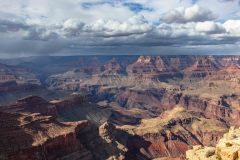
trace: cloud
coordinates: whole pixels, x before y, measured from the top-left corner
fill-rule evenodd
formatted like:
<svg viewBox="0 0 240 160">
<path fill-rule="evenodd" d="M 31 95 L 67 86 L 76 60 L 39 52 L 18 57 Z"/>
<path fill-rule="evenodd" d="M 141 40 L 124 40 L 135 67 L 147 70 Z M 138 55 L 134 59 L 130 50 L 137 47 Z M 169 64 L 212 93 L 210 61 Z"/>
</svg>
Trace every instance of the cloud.
<svg viewBox="0 0 240 160">
<path fill-rule="evenodd" d="M 239 11 L 240 9 L 239 0 L 210 0 L 212 1 L 206 0 L 199 0 L 195 3 L 199 6 L 204 7 L 202 8 L 207 8 L 212 11 L 216 16 L 217 14 L 217 19 L 215 20 L 222 21 L 226 21 L 232 18 L 229 17 L 233 17 L 235 13 Z M 240 18 L 238 17 L 234 17 L 238 19 Z"/>
<path fill-rule="evenodd" d="M 178 1 L 174 0 L 163 1 L 149 0 L 70 0 L 67 1 L 63 0 L 47 1 L 49 0 L 33 1 L 29 0 L 23 1 L 10 0 L 8 1 L 0 0 L 1 5 L 0 8 L 0 56 L 3 54 L 24 54 L 28 55 L 41 54 L 62 54 L 113 53 L 115 52 L 128 53 L 135 51 L 139 53 L 148 52 L 150 53 L 165 52 L 177 53 L 180 48 L 183 54 L 184 50 L 187 54 L 195 48 L 203 53 L 203 49 L 207 52 L 216 48 L 221 48 L 225 51 L 224 46 L 228 46 L 227 49 L 232 52 L 239 47 L 240 31 L 240 25 L 238 13 L 240 8 L 236 0 L 230 1 L 210 0 L 198 0 L 194 2 L 191 0 L 182 0 Z"/>
<path fill-rule="evenodd" d="M 166 13 L 165 13 L 161 19 L 163 21 L 167 23 L 179 23 L 196 22 L 201 22 L 209 20 L 214 20 L 216 17 L 211 11 L 198 6 L 199 5 L 194 5 L 188 8 L 184 8 L 184 7 L 177 8 Z"/>
<path fill-rule="evenodd" d="M 228 33 L 234 36 L 240 36 L 240 20 L 229 20 L 227 21 L 223 24 L 223 25 Z"/>
<path fill-rule="evenodd" d="M 225 28 L 221 25 L 223 24 L 212 22 L 214 21 L 206 21 L 204 22 L 198 22 L 196 25 L 196 31 L 204 33 L 212 34 L 223 33 L 225 32 Z"/>
<path fill-rule="evenodd" d="M 27 30 L 23 36 L 23 39 L 28 40 L 37 40 L 46 41 L 54 39 L 57 39 L 58 38 L 58 34 L 54 32 L 52 32 L 52 31 L 45 28 L 31 27 L 31 28 Z"/>
<path fill-rule="evenodd" d="M 76 19 L 68 19 L 65 21 L 64 22 L 62 26 L 62 34 L 66 36 L 79 36 L 82 31 L 84 26 L 85 26 L 85 23 L 82 22 Z"/>
<path fill-rule="evenodd" d="M 11 20 L 4 19 L 0 19 L 0 32 L 16 32 L 20 30 L 24 29 L 24 30 L 29 28 L 29 26 L 23 22 L 15 20 L 9 21 Z"/>
<path fill-rule="evenodd" d="M 170 46 L 174 47 L 214 45 L 235 44 L 239 42 L 240 35 L 237 35 L 239 26 L 239 21 L 235 20 L 231 20 L 221 23 L 212 21 L 198 22 L 190 22 L 185 24 L 181 23 L 161 23 L 157 25 L 151 23 L 141 16 L 134 16 L 123 22 L 115 20 L 109 20 L 105 21 L 100 19 L 91 24 L 84 23 L 77 19 L 68 19 L 62 23 L 54 26 L 24 25 L 21 29 L 21 34 L 17 34 L 16 38 L 7 37 L 8 41 L 3 42 L 0 43 L 1 48 L 0 52 L 21 53 L 31 54 L 33 52 L 37 54 L 52 54 L 65 52 L 72 53 L 77 53 L 77 51 L 86 51 L 93 50 L 97 51 L 97 47 L 102 50 L 109 48 L 119 48 L 120 45 L 127 50 L 133 50 L 130 48 L 143 47 L 163 47 Z M 13 49 L 9 45 L 15 44 Z"/>
<path fill-rule="evenodd" d="M 9 20 L 5 19 L 1 19 L 0 22 L 0 32 L 1 32 L 6 35 L 7 34 L 9 34 L 11 37 L 15 34 L 27 40 L 42 40 L 44 41 L 57 38 L 58 37 L 57 33 L 52 32 L 51 29 L 36 25 L 27 24 L 27 23 L 23 21 Z"/>
<path fill-rule="evenodd" d="M 143 17 L 142 17 L 135 16 L 130 18 L 124 22 L 122 22 L 110 19 L 108 20 L 104 20 L 100 19 L 95 22 L 91 24 L 86 24 L 82 22 L 77 20 L 69 19 L 64 22 L 63 27 L 61 31 L 61 34 L 68 37 L 75 37 L 87 35 L 89 36 L 108 37 L 128 36 L 136 34 L 142 34 L 146 33 L 152 29 L 152 25 L 147 22 Z"/>
<path fill-rule="evenodd" d="M 151 30 L 152 28 L 152 26 L 146 21 L 142 18 L 133 17 L 122 23 L 118 21 L 112 20 L 105 21 L 101 20 L 99 20 L 95 23 L 87 27 L 91 30 L 89 31 L 92 32 L 93 31 L 98 33 L 98 35 L 101 35 L 106 37 L 117 36 L 127 36 L 137 34 L 142 34 L 147 32 Z"/>
</svg>

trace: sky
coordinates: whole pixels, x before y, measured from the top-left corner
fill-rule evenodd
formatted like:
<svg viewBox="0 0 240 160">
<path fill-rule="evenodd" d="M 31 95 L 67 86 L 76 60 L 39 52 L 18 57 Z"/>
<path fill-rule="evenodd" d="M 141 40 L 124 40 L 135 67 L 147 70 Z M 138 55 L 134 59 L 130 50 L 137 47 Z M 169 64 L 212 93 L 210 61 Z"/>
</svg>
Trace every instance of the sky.
<svg viewBox="0 0 240 160">
<path fill-rule="evenodd" d="M 8 57 L 56 55 L 90 55 L 94 54 L 107 55 L 112 54 L 117 55 L 122 54 L 126 55 L 143 54 L 158 54 L 169 55 L 192 54 L 196 55 L 201 54 L 223 54 L 225 55 L 236 54 L 240 55 L 240 0 L 0 0 L 0 57 Z"/>
</svg>

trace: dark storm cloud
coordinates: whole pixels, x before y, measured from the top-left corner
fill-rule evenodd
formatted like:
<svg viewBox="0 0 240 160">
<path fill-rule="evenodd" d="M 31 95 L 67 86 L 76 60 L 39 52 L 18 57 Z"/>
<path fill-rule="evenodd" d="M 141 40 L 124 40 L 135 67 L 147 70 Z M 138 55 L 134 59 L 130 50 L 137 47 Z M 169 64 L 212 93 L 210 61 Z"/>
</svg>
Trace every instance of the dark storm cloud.
<svg viewBox="0 0 240 160">
<path fill-rule="evenodd" d="M 26 30 L 30 27 L 29 26 L 23 22 L 21 21 L 12 20 L 12 21 L 5 19 L 0 19 L 0 32 L 9 32 L 7 31 L 13 32 L 21 30 L 21 29 Z"/>
<path fill-rule="evenodd" d="M 9 33 L 22 32 L 23 34 L 22 38 L 26 40 L 39 40 L 46 41 L 52 39 L 56 39 L 58 36 L 58 34 L 51 31 L 47 28 L 44 28 L 40 26 L 34 25 L 29 25 L 26 23 L 22 21 L 21 22 L 13 20 L 12 21 L 3 19 L 0 19 L 0 32 L 5 33 L 9 32 Z"/>
<path fill-rule="evenodd" d="M 58 34 L 54 32 L 47 30 L 49 29 L 36 27 L 32 27 L 30 28 L 27 30 L 26 29 L 26 33 L 23 37 L 23 39 L 28 40 L 37 40 L 46 41 L 54 39 L 57 39 L 58 38 Z"/>
<path fill-rule="evenodd" d="M 26 40 L 14 39 L 10 39 L 8 40 L 1 40 L 0 46 L 1 50 L 2 53 L 17 54 L 33 54 L 46 54 L 55 53 L 62 50 L 65 46 L 66 48 L 66 44 L 65 42 L 57 41 L 47 41 L 49 42 L 43 41 L 34 41 Z"/>
</svg>

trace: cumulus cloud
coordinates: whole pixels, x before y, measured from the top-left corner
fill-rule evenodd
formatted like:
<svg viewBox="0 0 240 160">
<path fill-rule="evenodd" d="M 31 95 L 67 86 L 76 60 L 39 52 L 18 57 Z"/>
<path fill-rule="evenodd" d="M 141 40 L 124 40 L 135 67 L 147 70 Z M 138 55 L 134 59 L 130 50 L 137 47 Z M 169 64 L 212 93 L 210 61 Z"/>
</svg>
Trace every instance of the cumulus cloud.
<svg viewBox="0 0 240 160">
<path fill-rule="evenodd" d="M 216 17 L 210 10 L 202 8 L 197 5 L 194 5 L 188 8 L 184 8 L 184 7 L 177 8 L 166 13 L 165 14 L 161 19 L 163 21 L 167 23 L 179 23 L 196 22 L 201 22 L 209 20 L 212 20 L 216 18 Z"/>
<path fill-rule="evenodd" d="M 82 30 L 85 25 L 86 24 L 76 19 L 68 19 L 65 21 L 64 22 L 62 26 L 62 31 L 63 35 L 68 36 L 79 36 L 82 31 Z"/>
<path fill-rule="evenodd" d="M 223 33 L 225 32 L 225 28 L 221 25 L 223 24 L 212 22 L 214 21 L 206 21 L 204 22 L 198 22 L 196 25 L 196 31 L 210 34 L 216 34 Z"/>
<path fill-rule="evenodd" d="M 130 18 L 124 22 L 122 22 L 115 20 L 111 19 L 107 20 L 100 19 L 95 22 L 90 24 L 86 24 L 80 21 L 71 19 L 66 20 L 63 24 L 61 32 L 64 35 L 68 37 L 76 37 L 81 35 L 82 36 L 87 34 L 90 36 L 97 36 L 108 37 L 127 36 L 137 34 L 141 34 L 146 33 L 151 30 L 153 26 L 146 21 L 143 16 L 137 17 L 139 16 L 135 16 Z"/>
<path fill-rule="evenodd" d="M 91 31 L 97 32 L 100 35 L 108 37 L 113 36 L 127 36 L 135 34 L 141 34 L 149 32 L 152 28 L 152 24 L 151 26 L 147 21 L 145 21 L 143 17 L 139 18 L 137 17 L 133 17 L 122 23 L 121 22 L 113 20 L 103 21 L 105 20 L 99 20 L 95 23 L 89 26 L 86 27 Z"/>
<path fill-rule="evenodd" d="M 232 34 L 230 35 L 240 36 L 240 20 L 230 20 L 226 21 L 223 25 L 228 33 Z"/>
</svg>

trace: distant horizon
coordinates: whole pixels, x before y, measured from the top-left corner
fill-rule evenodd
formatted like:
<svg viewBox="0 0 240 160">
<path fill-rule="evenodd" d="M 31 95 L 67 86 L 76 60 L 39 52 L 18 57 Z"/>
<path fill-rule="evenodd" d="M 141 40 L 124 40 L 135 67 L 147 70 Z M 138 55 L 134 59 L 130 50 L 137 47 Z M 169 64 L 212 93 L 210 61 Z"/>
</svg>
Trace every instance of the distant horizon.
<svg viewBox="0 0 240 160">
<path fill-rule="evenodd" d="M 168 57 L 177 56 L 204 56 L 202 57 L 207 56 L 221 56 L 219 57 L 224 56 L 240 56 L 240 54 L 80 54 L 82 55 L 77 54 L 75 55 L 33 55 L 17 57 L 0 57 L 0 59 L 9 59 L 26 58 L 36 58 L 40 57 L 38 58 L 45 57 L 73 57 L 90 56 L 113 56 L 111 57 L 118 56 L 162 56 L 166 57 L 170 56 Z"/>
</svg>

